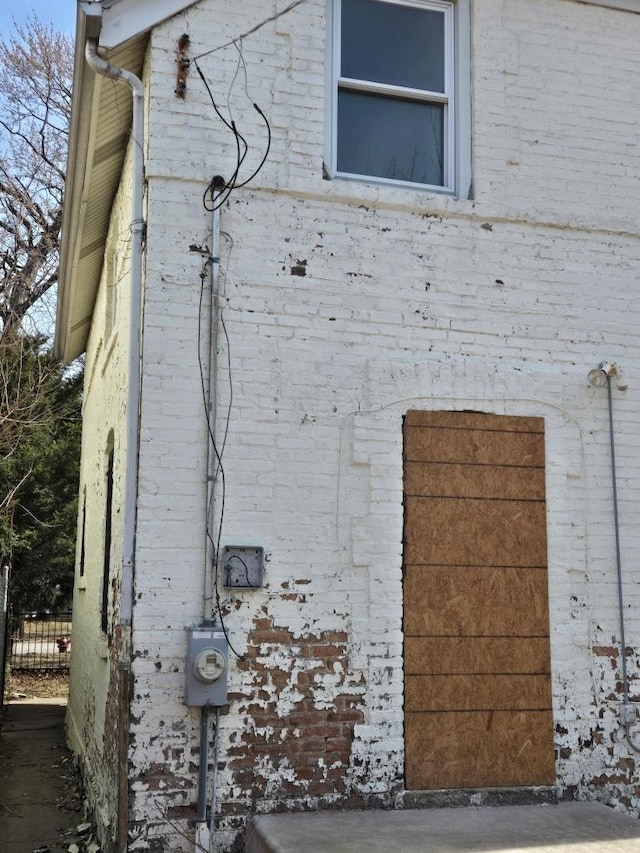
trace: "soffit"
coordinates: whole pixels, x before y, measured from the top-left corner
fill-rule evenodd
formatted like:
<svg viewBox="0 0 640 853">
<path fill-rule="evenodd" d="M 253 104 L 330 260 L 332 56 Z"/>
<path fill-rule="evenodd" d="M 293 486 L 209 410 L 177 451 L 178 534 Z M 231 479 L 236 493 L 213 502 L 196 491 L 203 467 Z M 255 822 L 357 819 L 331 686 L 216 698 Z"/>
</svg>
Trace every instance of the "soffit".
<svg viewBox="0 0 640 853">
<path fill-rule="evenodd" d="M 96 296 L 99 284 L 112 204 L 118 188 L 130 132 L 132 113 L 132 100 L 130 87 L 93 73 L 84 59 L 84 39 L 81 56 L 76 55 L 76 63 L 84 63 L 74 80 L 71 132 L 64 203 L 55 352 L 68 363 L 85 351 Z M 148 36 L 144 34 L 111 52 L 107 58 L 114 65 L 127 69 L 139 76 L 142 69 Z"/>
<path fill-rule="evenodd" d="M 132 118 L 132 98 L 129 86 L 94 73 L 84 58 L 87 39 L 99 41 L 102 53 L 111 64 L 141 75 L 145 57 L 149 31 L 160 22 L 192 5 L 195 0 L 156 0 L 153 5 L 145 0 L 115 0 L 99 2 L 80 1 L 78 6 L 72 106 L 61 240 L 55 347 L 55 354 L 68 362 L 85 352 L 100 279 L 112 205 L 120 180 L 129 138 Z"/>
</svg>

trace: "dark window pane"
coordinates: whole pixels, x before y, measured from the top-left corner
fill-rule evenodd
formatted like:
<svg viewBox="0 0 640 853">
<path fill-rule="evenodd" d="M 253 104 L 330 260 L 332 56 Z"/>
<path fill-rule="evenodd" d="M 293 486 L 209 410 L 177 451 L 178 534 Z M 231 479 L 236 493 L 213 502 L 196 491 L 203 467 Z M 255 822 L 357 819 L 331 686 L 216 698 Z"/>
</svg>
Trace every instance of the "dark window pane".
<svg viewBox="0 0 640 853">
<path fill-rule="evenodd" d="M 444 93 L 444 12 L 368 0 L 342 0 L 341 76 Z"/>
<path fill-rule="evenodd" d="M 338 140 L 337 165 L 340 172 L 371 176 L 443 186 L 443 147 L 444 105 L 434 104 L 342 90 L 338 97 Z"/>
<path fill-rule="evenodd" d="M 111 578 L 111 553 L 112 531 L 113 499 L 114 471 L 114 453 L 113 449 L 109 452 L 107 464 L 106 491 L 104 538 L 103 575 L 101 617 L 101 626 L 104 633 L 108 633 L 108 615 L 109 593 Z"/>
</svg>

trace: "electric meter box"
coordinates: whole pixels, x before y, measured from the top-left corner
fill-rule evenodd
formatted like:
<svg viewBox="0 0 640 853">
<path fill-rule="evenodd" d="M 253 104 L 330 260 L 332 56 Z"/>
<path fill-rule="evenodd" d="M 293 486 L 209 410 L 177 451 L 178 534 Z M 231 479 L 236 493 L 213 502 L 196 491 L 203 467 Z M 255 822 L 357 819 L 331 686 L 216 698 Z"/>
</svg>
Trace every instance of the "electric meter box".
<svg viewBox="0 0 640 853">
<path fill-rule="evenodd" d="M 185 704 L 189 706 L 220 706 L 227 703 L 228 644 L 223 631 L 210 625 L 204 625 L 194 628 L 187 628 L 187 654 Z"/>
</svg>

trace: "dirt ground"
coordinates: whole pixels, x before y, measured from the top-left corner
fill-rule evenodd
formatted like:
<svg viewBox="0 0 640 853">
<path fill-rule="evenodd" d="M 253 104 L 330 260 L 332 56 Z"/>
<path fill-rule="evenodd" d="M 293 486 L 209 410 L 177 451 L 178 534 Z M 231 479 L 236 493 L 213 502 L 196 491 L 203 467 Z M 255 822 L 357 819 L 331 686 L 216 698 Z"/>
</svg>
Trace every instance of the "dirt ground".
<svg viewBox="0 0 640 853">
<path fill-rule="evenodd" d="M 52 672 L 13 672 L 7 677 L 5 695 L 7 699 L 16 698 L 60 698 L 68 696 L 68 673 Z"/>
<path fill-rule="evenodd" d="M 15 672 L 7 676 L 5 701 L 13 700 L 0 715 L 0 762 L 4 775 L 0 772 L 0 849 L 23 850 L 27 853 L 99 853 L 100 849 L 92 822 L 87 817 L 87 806 L 75 762 L 64 741 L 64 700 L 68 694 L 68 673 L 52 672 Z M 28 700 L 53 700 L 53 705 Z"/>
</svg>

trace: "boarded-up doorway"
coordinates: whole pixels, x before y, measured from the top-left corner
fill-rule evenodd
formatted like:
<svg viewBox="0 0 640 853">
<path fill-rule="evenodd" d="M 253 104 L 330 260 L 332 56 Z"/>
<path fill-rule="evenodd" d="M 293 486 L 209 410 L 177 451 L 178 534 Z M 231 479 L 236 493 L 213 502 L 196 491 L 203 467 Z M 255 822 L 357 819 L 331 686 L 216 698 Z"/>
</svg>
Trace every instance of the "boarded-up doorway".
<svg viewBox="0 0 640 853">
<path fill-rule="evenodd" d="M 551 704 L 544 469 L 544 419 L 488 415 L 479 413 L 410 411 L 404 423 L 404 486 L 405 508 L 404 559 L 405 704 L 406 788 L 412 790 L 548 785 L 555 782 Z"/>
</svg>

